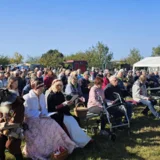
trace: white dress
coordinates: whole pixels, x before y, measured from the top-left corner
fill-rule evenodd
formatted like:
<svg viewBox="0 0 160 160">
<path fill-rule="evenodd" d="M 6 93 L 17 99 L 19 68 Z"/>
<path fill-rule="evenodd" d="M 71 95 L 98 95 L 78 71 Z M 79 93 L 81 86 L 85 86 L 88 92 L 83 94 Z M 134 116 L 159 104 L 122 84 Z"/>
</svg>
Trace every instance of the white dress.
<svg viewBox="0 0 160 160">
<path fill-rule="evenodd" d="M 64 115 L 64 121 L 63 121 L 68 131 L 72 141 L 74 141 L 78 147 L 82 148 L 86 145 L 88 144 L 88 143 L 91 139 L 80 127 L 75 119 L 71 116 Z"/>
</svg>

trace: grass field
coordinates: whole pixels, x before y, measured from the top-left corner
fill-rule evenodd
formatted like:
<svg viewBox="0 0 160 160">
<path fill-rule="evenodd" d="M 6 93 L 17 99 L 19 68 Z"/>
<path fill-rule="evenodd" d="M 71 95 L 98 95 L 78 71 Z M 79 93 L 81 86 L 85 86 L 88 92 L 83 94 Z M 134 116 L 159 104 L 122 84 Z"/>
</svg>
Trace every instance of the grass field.
<svg viewBox="0 0 160 160">
<path fill-rule="evenodd" d="M 131 134 L 129 137 L 126 130 L 122 131 L 118 131 L 116 132 L 117 136 L 117 138 L 115 142 L 113 142 L 106 137 L 99 136 L 95 136 L 91 135 L 95 141 L 95 143 L 83 149 L 78 149 L 73 152 L 68 159 L 69 160 L 160 160 L 160 120 L 156 120 L 151 114 L 147 117 L 146 117 L 139 113 L 143 110 L 140 106 L 139 108 L 135 108 L 134 113 L 133 119 L 131 127 Z M 7 160 L 14 160 L 14 159 L 7 151 Z"/>
</svg>

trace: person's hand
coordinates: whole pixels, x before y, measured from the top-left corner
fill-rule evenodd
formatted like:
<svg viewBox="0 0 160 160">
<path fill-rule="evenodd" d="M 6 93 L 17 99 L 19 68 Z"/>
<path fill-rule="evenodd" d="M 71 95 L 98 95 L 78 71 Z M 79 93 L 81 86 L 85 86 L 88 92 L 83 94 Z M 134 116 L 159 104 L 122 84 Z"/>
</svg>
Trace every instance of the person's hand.
<svg viewBox="0 0 160 160">
<path fill-rule="evenodd" d="M 150 100 L 152 98 L 148 97 L 147 96 L 146 100 Z"/>
<path fill-rule="evenodd" d="M 64 102 L 63 103 L 64 107 L 65 106 L 73 104 L 73 102 L 71 101 L 66 101 Z"/>
<path fill-rule="evenodd" d="M 116 101 L 111 101 L 112 106 L 115 102 Z"/>
<path fill-rule="evenodd" d="M 85 102 L 85 101 L 84 97 L 80 97 L 79 100 L 83 102 Z"/>
<path fill-rule="evenodd" d="M 67 104 L 68 105 L 72 105 L 74 103 L 72 101 L 68 101 Z"/>
<path fill-rule="evenodd" d="M 89 85 L 88 88 L 89 89 L 92 87 Z"/>
</svg>

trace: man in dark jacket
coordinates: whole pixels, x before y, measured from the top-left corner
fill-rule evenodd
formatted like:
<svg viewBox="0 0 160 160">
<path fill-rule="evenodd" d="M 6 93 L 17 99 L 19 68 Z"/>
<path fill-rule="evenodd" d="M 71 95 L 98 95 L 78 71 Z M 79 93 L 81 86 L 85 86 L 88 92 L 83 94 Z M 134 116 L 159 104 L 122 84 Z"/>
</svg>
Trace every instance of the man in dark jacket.
<svg viewBox="0 0 160 160">
<path fill-rule="evenodd" d="M 116 99 L 114 95 L 114 92 L 117 93 L 122 97 L 123 97 L 123 94 L 119 86 L 118 85 L 118 80 L 115 76 L 111 76 L 110 78 L 110 82 L 106 87 L 104 91 L 106 101 L 107 100 L 111 102 L 109 103 L 114 103 L 115 99 Z M 128 118 L 131 119 L 132 113 L 132 104 L 128 102 L 126 102 L 123 100 L 125 104 L 127 111 Z"/>
<path fill-rule="evenodd" d="M 88 84 L 90 84 L 89 77 L 90 76 L 88 71 L 86 71 L 85 73 L 84 71 L 83 78 L 79 80 L 79 84 L 80 84 L 83 95 L 83 96 L 85 99 L 85 105 L 87 106 L 89 95 L 90 87 L 92 87 Z"/>
</svg>

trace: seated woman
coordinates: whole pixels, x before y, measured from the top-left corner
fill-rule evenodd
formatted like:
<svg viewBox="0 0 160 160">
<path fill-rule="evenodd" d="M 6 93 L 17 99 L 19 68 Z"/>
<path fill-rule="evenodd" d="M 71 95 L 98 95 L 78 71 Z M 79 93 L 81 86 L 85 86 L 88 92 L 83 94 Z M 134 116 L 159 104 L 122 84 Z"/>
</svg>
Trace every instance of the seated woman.
<svg viewBox="0 0 160 160">
<path fill-rule="evenodd" d="M 73 116 L 71 114 L 68 105 L 72 103 L 69 101 L 65 101 L 65 98 L 62 92 L 63 88 L 63 85 L 61 80 L 56 79 L 56 80 L 53 81 L 52 84 L 51 88 L 46 92 L 46 98 L 48 106 L 48 112 L 58 112 L 51 117 L 56 120 L 60 125 L 63 129 L 64 127 L 64 123 L 67 130 L 71 139 L 72 140 L 76 143 L 78 147 L 82 147 L 86 146 L 91 139 L 90 137 L 86 135 L 83 130 L 82 130 Z"/>
<path fill-rule="evenodd" d="M 89 95 L 88 106 L 89 112 L 97 114 L 99 114 L 103 111 L 103 107 L 101 101 L 99 97 L 101 97 L 103 101 L 105 99 L 104 96 L 104 92 L 102 88 L 103 79 L 99 77 L 96 77 L 94 82 L 94 86 L 90 89 Z M 101 129 L 100 134 L 104 135 L 108 135 L 108 132 L 105 131 L 106 120 L 104 116 L 102 114 L 101 119 Z"/>
<path fill-rule="evenodd" d="M 26 156 L 31 158 L 33 159 L 37 159 L 46 160 L 57 148 L 61 146 L 66 148 L 70 154 L 71 154 L 75 147 L 77 147 L 75 143 L 73 141 L 72 142 L 68 136 L 59 125 L 59 124 L 55 122 L 56 121 L 47 116 L 48 113 L 46 108 L 45 97 L 43 93 L 44 87 L 44 83 L 38 80 L 35 80 L 35 83 L 31 85 L 33 89 L 27 94 L 23 96 L 24 100 L 25 100 L 24 104 L 25 108 L 25 121 L 28 125 L 29 130 L 25 131 L 25 134 L 26 144 L 23 151 Z"/>
<path fill-rule="evenodd" d="M 85 102 L 85 99 L 84 99 L 82 91 L 80 85 L 79 86 L 77 76 L 70 76 L 70 81 L 67 85 L 65 91 L 66 94 L 69 95 L 73 95 L 71 96 L 76 95 L 80 96 L 79 97 L 79 100 L 83 102 Z"/>
</svg>

